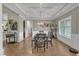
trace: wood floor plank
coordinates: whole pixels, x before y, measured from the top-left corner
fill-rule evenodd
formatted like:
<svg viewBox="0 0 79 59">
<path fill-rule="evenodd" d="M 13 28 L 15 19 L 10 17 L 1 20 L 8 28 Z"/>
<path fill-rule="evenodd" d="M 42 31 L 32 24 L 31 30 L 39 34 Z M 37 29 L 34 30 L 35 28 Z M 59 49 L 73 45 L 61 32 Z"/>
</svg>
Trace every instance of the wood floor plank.
<svg viewBox="0 0 79 59">
<path fill-rule="evenodd" d="M 8 56 L 71 56 L 76 55 L 70 52 L 69 51 L 69 47 L 64 44 L 60 42 L 56 39 L 53 39 L 52 41 L 53 45 L 52 48 L 49 44 L 48 50 L 47 48 L 45 52 L 44 53 L 43 49 L 39 49 L 38 53 L 37 50 L 33 48 L 32 49 L 31 37 L 29 37 L 24 41 L 26 42 L 23 41 L 19 43 L 10 44 L 6 44 L 6 42 L 4 42 L 4 50 L 5 48 L 4 54 Z"/>
</svg>

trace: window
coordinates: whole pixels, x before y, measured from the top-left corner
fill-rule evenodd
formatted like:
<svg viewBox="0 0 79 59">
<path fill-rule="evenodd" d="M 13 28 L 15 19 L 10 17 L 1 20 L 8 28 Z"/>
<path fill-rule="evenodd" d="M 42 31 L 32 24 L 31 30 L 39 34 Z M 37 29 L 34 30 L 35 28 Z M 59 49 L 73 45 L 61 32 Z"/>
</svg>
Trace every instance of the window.
<svg viewBox="0 0 79 59">
<path fill-rule="evenodd" d="M 71 38 L 71 16 L 70 16 L 66 18 L 64 18 L 64 19 L 59 21 L 59 34 L 65 37 L 70 38 Z"/>
</svg>

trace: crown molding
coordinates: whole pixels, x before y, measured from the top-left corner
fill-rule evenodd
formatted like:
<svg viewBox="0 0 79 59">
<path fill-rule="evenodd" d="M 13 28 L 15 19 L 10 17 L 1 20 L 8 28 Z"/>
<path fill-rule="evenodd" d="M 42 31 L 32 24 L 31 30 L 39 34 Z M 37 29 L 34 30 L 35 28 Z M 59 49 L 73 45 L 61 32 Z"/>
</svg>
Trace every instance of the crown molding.
<svg viewBox="0 0 79 59">
<path fill-rule="evenodd" d="M 58 15 L 57 14 L 55 18 L 54 19 L 54 20 L 60 17 L 69 12 L 75 8 L 79 6 L 79 4 L 76 4 L 72 3 L 72 5 L 68 6 L 70 5 L 66 5 L 61 11 L 57 13 Z M 64 12 L 62 11 L 65 10 Z M 73 4 L 74 4 L 74 5 L 73 6 Z"/>
<path fill-rule="evenodd" d="M 60 17 L 65 14 L 67 13 L 76 7 L 79 6 L 79 4 L 75 3 L 67 3 L 64 5 L 63 6 L 59 11 L 58 9 L 57 13 L 53 14 L 56 15 L 52 17 L 52 14 L 51 17 L 48 18 L 46 17 L 48 19 L 54 20 L 58 18 L 59 17 Z M 23 10 L 21 6 L 16 3 L 12 4 L 10 7 L 9 5 L 5 4 L 5 6 L 6 6 L 10 9 L 12 10 L 13 9 L 13 11 L 15 11 L 15 12 L 19 14 L 17 15 L 21 15 L 24 19 L 28 19 L 28 17 L 31 21 L 32 19 L 33 18 L 29 17 L 29 14 L 25 12 L 27 11 Z M 38 18 L 33 17 L 34 20 L 34 18 L 38 20 L 39 20 L 39 16 Z M 21 10 L 20 11 L 16 11 L 17 8 L 17 10 Z M 14 5 L 13 6 L 12 8 L 11 6 Z M 14 9 L 13 8 L 14 7 L 16 9 Z"/>
</svg>

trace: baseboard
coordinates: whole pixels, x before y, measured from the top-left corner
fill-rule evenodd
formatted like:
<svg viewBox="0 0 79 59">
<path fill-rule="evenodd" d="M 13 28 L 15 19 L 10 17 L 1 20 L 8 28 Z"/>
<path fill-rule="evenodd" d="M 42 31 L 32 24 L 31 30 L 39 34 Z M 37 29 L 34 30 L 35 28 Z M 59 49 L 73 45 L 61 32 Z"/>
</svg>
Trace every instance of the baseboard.
<svg viewBox="0 0 79 59">
<path fill-rule="evenodd" d="M 72 47 L 72 45 L 68 44 L 70 43 L 66 41 L 71 39 L 66 38 L 62 36 L 58 35 L 57 38 L 57 40 L 66 45 L 70 47 Z"/>
<path fill-rule="evenodd" d="M 69 49 L 72 48 L 76 50 L 77 51 L 78 51 L 78 54 L 74 54 L 77 56 L 79 56 L 79 52 L 78 50 L 70 46 L 62 41 L 58 39 L 57 38 L 58 41 L 65 45 L 69 47 Z"/>
<path fill-rule="evenodd" d="M 67 46 L 71 48 L 73 48 L 64 42 L 58 39 L 57 38 L 58 41 Z"/>
<path fill-rule="evenodd" d="M 71 43 L 67 43 L 64 41 L 60 39 L 64 39 L 58 35 L 57 38 L 58 36 L 58 40 L 59 40 L 65 44 L 71 47 L 72 48 L 73 48 L 78 51 L 79 51 L 79 35 L 77 34 L 72 34 L 71 37 L 70 42 L 71 40 Z M 66 40 L 66 39 L 65 38 L 65 40 Z"/>
</svg>

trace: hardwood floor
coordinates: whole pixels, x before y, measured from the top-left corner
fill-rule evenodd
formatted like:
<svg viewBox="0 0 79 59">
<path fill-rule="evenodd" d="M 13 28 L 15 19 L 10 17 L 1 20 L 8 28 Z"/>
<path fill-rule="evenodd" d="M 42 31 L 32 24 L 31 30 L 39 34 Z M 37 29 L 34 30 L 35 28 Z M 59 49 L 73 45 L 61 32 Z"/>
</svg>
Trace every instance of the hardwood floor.
<svg viewBox="0 0 79 59">
<path fill-rule="evenodd" d="M 50 45 L 48 49 L 47 48 L 45 52 L 44 53 L 43 49 L 39 49 L 38 53 L 37 50 L 33 48 L 32 47 L 31 41 L 31 37 L 28 37 L 26 40 L 21 42 L 21 43 L 8 44 L 7 45 L 5 41 L 4 44 L 4 50 L 5 48 L 4 54 L 8 56 L 71 56 L 76 55 L 70 52 L 69 53 L 69 49 L 68 51 L 69 47 L 62 43 L 57 40 L 58 39 L 54 39 L 52 40 L 53 46 L 51 47 Z"/>
</svg>

